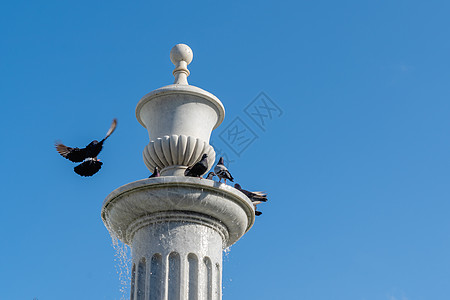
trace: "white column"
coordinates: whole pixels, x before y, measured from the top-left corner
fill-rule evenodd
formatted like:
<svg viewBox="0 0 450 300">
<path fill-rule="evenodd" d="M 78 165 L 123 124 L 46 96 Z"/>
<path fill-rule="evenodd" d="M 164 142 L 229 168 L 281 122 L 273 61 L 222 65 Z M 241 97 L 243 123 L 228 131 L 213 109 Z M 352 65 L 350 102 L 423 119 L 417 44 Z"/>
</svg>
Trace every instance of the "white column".
<svg viewBox="0 0 450 300">
<path fill-rule="evenodd" d="M 203 217 L 199 219 L 194 215 L 183 213 L 170 214 L 166 213 L 153 216 L 157 218 L 162 217 L 161 223 L 155 223 L 143 226 L 135 233 L 132 244 L 133 265 L 138 266 L 140 261 L 151 262 L 159 257 L 166 262 L 165 273 L 162 269 L 152 270 L 151 263 L 145 273 L 145 279 L 136 282 L 136 290 L 146 291 L 149 283 L 148 295 L 141 299 L 198 300 L 212 300 L 220 287 L 216 285 L 215 270 L 217 265 L 221 270 L 222 260 L 222 248 L 223 238 L 221 233 L 207 225 L 208 221 Z M 167 297 L 163 296 L 163 291 L 158 286 L 167 287 Z M 220 226 L 217 221 L 211 219 L 211 226 Z M 158 278 L 152 282 L 151 276 Z M 218 230 L 226 230 L 224 227 Z M 178 220 L 171 219 L 176 217 Z M 135 297 L 136 300 L 141 298 Z"/>
<path fill-rule="evenodd" d="M 211 169 L 215 160 L 215 151 L 209 144 L 211 132 L 224 121 L 225 111 L 220 100 L 212 94 L 202 89 L 188 84 L 187 78 L 190 74 L 187 68 L 193 57 L 192 51 L 187 45 L 179 44 L 171 50 L 171 60 L 175 66 L 175 83 L 147 93 L 136 106 L 136 118 L 148 131 L 150 141 L 143 151 L 144 162 L 152 173 L 156 166 L 161 170 L 161 177 L 139 180 L 115 189 L 105 200 L 102 209 L 102 218 L 106 226 L 123 242 L 132 247 L 132 265 L 131 300 L 221 300 L 222 256 L 223 249 L 233 244 L 250 229 L 254 222 L 254 207 L 249 199 L 239 191 L 225 184 L 210 180 L 183 176 L 184 170 L 201 159 L 203 154 L 208 154 L 208 164 Z"/>
<path fill-rule="evenodd" d="M 222 253 L 224 248 L 233 244 L 250 229 L 254 221 L 254 208 L 251 202 L 244 194 L 230 186 L 210 180 L 186 177 L 169 176 L 140 180 L 118 188 L 107 197 L 102 207 L 102 217 L 105 223 L 125 243 L 132 247 L 132 290 L 131 300 L 221 300 Z"/>
</svg>

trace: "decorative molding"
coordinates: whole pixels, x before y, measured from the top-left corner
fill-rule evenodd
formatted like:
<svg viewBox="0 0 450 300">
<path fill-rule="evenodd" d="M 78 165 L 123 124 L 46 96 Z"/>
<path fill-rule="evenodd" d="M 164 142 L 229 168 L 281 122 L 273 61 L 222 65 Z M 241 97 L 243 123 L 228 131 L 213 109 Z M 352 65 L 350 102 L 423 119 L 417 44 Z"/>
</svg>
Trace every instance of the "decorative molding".
<svg viewBox="0 0 450 300">
<path fill-rule="evenodd" d="M 158 223 L 175 222 L 179 222 L 192 223 L 201 225 L 206 226 L 218 232 L 222 238 L 224 245 L 228 243 L 229 237 L 229 233 L 227 227 L 222 223 L 218 220 L 212 217 L 203 214 L 186 211 L 162 211 L 150 215 L 146 215 L 136 220 L 128 226 L 126 233 L 126 238 L 128 241 L 132 241 L 135 233 L 140 229 L 147 226 Z"/>
<path fill-rule="evenodd" d="M 255 220 L 254 207 L 252 203 L 243 193 L 228 185 L 211 180 L 190 177 L 168 176 L 139 180 L 120 187 L 111 193 L 105 200 L 102 207 L 102 217 L 107 228 L 125 243 L 130 245 L 131 241 L 128 237 L 128 233 L 131 224 L 144 216 L 150 216 L 156 213 L 165 212 L 186 212 L 202 214 L 217 220 L 227 228 L 229 236 L 224 246 L 229 246 L 233 244 L 252 227 Z"/>
<path fill-rule="evenodd" d="M 183 135 L 173 135 L 162 137 L 150 142 L 144 149 L 143 156 L 145 164 L 152 173 L 155 167 L 157 167 L 161 170 L 162 175 L 167 175 L 164 173 L 170 173 L 175 172 L 170 169 L 182 169 L 183 173 L 185 168 L 199 161 L 205 152 L 208 156 L 208 164 L 210 168 L 213 166 L 215 159 L 215 153 L 214 148 L 207 143 L 207 142 L 195 137 Z M 180 176 L 184 174 L 176 174 Z"/>
</svg>

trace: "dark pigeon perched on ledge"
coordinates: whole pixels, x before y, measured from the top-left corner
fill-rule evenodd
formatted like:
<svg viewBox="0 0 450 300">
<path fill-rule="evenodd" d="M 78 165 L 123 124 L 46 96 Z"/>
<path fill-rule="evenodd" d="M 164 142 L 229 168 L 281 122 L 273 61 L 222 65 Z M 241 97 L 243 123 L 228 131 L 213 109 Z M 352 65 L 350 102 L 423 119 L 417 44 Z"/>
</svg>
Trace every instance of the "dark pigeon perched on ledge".
<svg viewBox="0 0 450 300">
<path fill-rule="evenodd" d="M 247 196 L 252 202 L 252 204 L 254 205 L 255 211 L 255 215 L 257 216 L 259 216 L 263 213 L 261 212 L 256 210 L 258 204 L 260 204 L 264 202 L 267 202 L 267 193 L 258 191 L 253 192 L 242 189 L 242 187 L 237 183 L 233 186 Z"/>
<path fill-rule="evenodd" d="M 256 201 L 267 202 L 267 193 L 258 191 L 253 192 L 242 189 L 242 187 L 237 183 L 233 186 L 237 189 L 243 193 L 252 201 Z"/>
<path fill-rule="evenodd" d="M 207 154 L 203 154 L 202 159 L 191 167 L 188 167 L 185 171 L 184 175 L 186 176 L 193 177 L 201 177 L 208 169 L 207 156 L 208 158 Z"/>
<path fill-rule="evenodd" d="M 155 167 L 154 170 L 153 174 L 148 177 L 149 178 L 161 177 L 160 176 L 160 175 L 158 167 Z"/>
</svg>

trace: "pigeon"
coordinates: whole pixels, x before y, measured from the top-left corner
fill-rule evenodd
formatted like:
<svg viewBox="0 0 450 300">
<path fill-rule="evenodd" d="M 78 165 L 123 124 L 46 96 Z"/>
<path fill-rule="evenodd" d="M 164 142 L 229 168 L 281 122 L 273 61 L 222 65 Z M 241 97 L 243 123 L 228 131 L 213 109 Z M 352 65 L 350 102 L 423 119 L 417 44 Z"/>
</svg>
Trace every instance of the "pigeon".
<svg viewBox="0 0 450 300">
<path fill-rule="evenodd" d="M 252 201 L 253 207 L 254 205 L 255 213 L 256 216 L 259 216 L 263 213 L 257 210 L 257 205 L 262 203 L 262 201 Z"/>
<path fill-rule="evenodd" d="M 206 179 L 213 180 L 213 177 L 217 175 L 213 172 L 209 172 L 206 178 Z"/>
<path fill-rule="evenodd" d="M 88 158 L 93 158 L 97 156 L 101 152 L 103 145 L 104 141 L 113 133 L 117 125 L 117 119 L 114 119 L 104 139 L 99 142 L 95 140 L 90 143 L 84 148 L 74 148 L 68 147 L 60 143 L 56 143 L 56 149 L 60 155 L 73 162 L 81 162 Z"/>
<path fill-rule="evenodd" d="M 233 178 L 234 179 L 231 174 L 225 166 L 224 163 L 223 157 L 220 157 L 219 161 L 215 167 L 214 170 L 214 171 L 218 178 L 219 176 L 219 181 L 220 183 L 223 178 L 225 180 L 225 184 L 226 184 L 226 180 L 228 179 L 233 182 Z"/>
<path fill-rule="evenodd" d="M 256 210 L 257 209 L 257 205 L 267 201 L 267 193 L 258 191 L 254 192 L 252 192 L 242 189 L 240 185 L 237 183 L 235 183 L 234 187 L 240 191 L 249 198 L 254 206 L 255 210 L 255 215 L 258 216 L 259 216 L 263 213 L 261 212 Z"/>
<path fill-rule="evenodd" d="M 84 148 L 74 148 L 66 146 L 61 143 L 56 143 L 55 147 L 58 153 L 65 158 L 73 162 L 83 162 L 74 168 L 74 171 L 78 174 L 82 176 L 91 176 L 99 171 L 103 163 L 96 158 L 103 148 L 103 144 L 108 137 L 113 133 L 117 125 L 117 119 L 113 119 L 112 123 L 105 137 L 100 142 L 95 140 L 90 143 Z"/>
<path fill-rule="evenodd" d="M 208 169 L 207 156 L 208 158 L 207 154 L 203 154 L 202 159 L 198 162 L 192 166 L 187 168 L 184 173 L 185 176 L 194 177 L 201 177 Z"/>
<path fill-rule="evenodd" d="M 162 175 L 160 175 L 158 167 L 155 167 L 154 170 L 153 174 L 148 177 L 149 178 L 159 177 Z"/>
<path fill-rule="evenodd" d="M 241 186 L 237 183 L 233 186 L 247 196 L 252 202 L 258 201 L 263 202 L 267 202 L 267 193 L 258 191 L 252 192 L 246 190 L 241 188 Z"/>
</svg>

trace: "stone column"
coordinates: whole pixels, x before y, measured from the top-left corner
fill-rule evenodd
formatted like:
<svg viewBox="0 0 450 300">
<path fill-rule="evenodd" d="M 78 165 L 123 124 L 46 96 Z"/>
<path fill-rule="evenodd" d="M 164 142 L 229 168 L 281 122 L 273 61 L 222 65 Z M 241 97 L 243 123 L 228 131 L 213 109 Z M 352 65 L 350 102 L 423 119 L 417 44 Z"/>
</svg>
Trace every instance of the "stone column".
<svg viewBox="0 0 450 300">
<path fill-rule="evenodd" d="M 104 201 L 101 215 L 106 226 L 123 242 L 131 246 L 132 256 L 131 300 L 221 300 L 222 255 L 223 249 L 233 244 L 249 230 L 255 221 L 254 208 L 251 202 L 244 194 L 230 186 L 210 180 L 183 176 L 185 168 L 199 160 L 203 153 L 207 153 L 209 158 L 208 163 L 211 168 L 215 158 L 214 150 L 209 144 L 210 133 L 224 120 L 224 109 L 222 103 L 213 95 L 197 87 L 188 85 L 187 80 L 189 73 L 187 66 L 192 60 L 192 51 L 187 45 L 179 44 L 171 50 L 171 59 L 176 67 L 174 71 L 175 83 L 152 92 L 143 97 L 137 105 L 136 112 L 137 119 L 149 132 L 150 142 L 144 149 L 144 162 L 152 172 L 156 165 L 161 169 L 161 177 L 145 179 L 127 184 L 113 191 Z"/>
</svg>

